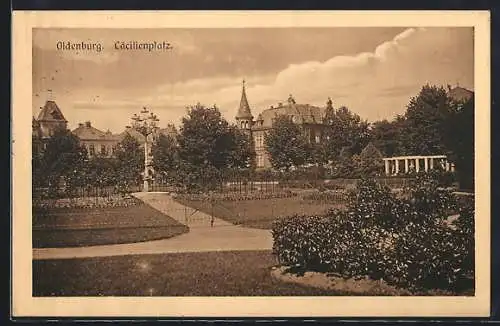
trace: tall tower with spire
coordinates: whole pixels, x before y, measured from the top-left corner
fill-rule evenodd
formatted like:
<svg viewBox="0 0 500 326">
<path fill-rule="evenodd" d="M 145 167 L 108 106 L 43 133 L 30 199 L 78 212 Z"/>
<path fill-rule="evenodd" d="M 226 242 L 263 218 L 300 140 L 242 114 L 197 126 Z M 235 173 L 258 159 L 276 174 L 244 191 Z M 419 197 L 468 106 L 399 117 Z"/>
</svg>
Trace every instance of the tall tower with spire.
<svg viewBox="0 0 500 326">
<path fill-rule="evenodd" d="M 242 85 L 242 91 L 240 103 L 236 117 L 235 117 L 238 127 L 243 130 L 250 132 L 251 127 L 253 122 L 253 116 L 251 113 L 250 106 L 249 106 L 246 94 L 245 84 L 245 80 L 243 80 Z"/>
</svg>

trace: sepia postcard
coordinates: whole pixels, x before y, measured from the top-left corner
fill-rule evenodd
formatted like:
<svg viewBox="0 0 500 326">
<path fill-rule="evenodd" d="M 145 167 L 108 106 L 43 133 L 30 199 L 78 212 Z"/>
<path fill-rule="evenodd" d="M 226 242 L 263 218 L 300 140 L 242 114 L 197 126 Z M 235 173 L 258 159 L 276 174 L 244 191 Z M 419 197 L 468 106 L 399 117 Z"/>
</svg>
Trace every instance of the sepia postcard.
<svg viewBox="0 0 500 326">
<path fill-rule="evenodd" d="M 488 11 L 216 11 L 98 12 L 18 11 L 13 13 L 12 200 L 12 309 L 14 317 L 342 317 L 359 316 L 396 317 L 474 317 L 490 315 L 490 28 Z"/>
</svg>

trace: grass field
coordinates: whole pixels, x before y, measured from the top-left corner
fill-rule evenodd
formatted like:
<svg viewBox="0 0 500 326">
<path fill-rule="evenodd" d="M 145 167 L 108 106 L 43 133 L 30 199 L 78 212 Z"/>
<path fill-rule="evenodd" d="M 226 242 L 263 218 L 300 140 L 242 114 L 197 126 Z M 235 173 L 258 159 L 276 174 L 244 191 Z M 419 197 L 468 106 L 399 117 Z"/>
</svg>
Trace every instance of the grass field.
<svg viewBox="0 0 500 326">
<path fill-rule="evenodd" d="M 235 252 L 181 253 L 176 254 L 138 255 L 64 260 L 33 261 L 33 296 L 201 296 L 310 296 L 341 295 L 346 293 L 331 291 L 282 282 L 272 277 L 270 273 L 272 266 L 277 264 L 270 251 L 244 251 Z"/>
<path fill-rule="evenodd" d="M 37 248 L 52 247 L 72 247 L 111 244 L 136 242 L 168 238 L 187 232 L 189 228 L 145 204 L 134 205 L 136 206 L 124 207 L 96 208 L 87 209 L 83 208 L 56 208 L 41 212 L 33 211 L 33 247 Z"/>
<path fill-rule="evenodd" d="M 213 214 L 217 217 L 223 219 L 232 223 L 254 228 L 267 229 L 271 229 L 273 221 L 278 217 L 296 214 L 323 214 L 332 208 L 339 208 L 343 205 L 337 205 L 324 201 L 304 200 L 297 196 L 296 197 L 253 200 L 248 200 L 234 201 L 224 200 L 216 201 L 213 206 L 209 201 L 203 201 L 180 199 L 175 199 L 182 204 L 199 210 L 209 214 Z"/>
</svg>

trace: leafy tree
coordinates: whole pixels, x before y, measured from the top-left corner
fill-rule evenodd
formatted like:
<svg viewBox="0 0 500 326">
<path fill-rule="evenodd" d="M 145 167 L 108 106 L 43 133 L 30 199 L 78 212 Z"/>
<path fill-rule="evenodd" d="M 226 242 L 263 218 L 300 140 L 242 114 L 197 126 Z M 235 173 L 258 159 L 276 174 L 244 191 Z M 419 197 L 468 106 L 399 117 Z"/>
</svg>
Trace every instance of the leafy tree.
<svg viewBox="0 0 500 326">
<path fill-rule="evenodd" d="M 388 157 L 397 156 L 400 150 L 400 143 L 399 139 L 402 131 L 402 127 L 404 122 L 404 117 L 399 115 L 392 121 L 384 120 L 374 122 L 371 126 L 370 133 L 370 138 L 374 146 L 381 150 L 382 154 Z"/>
<path fill-rule="evenodd" d="M 227 167 L 229 163 L 235 144 L 234 137 L 229 131 L 229 124 L 222 116 L 219 110 L 215 106 L 210 108 L 197 104 L 196 106 L 189 108 L 188 115 L 182 119 L 182 125 L 178 139 L 179 147 L 179 153 L 181 160 L 199 167 L 206 167 L 211 166 L 220 169 Z"/>
<path fill-rule="evenodd" d="M 327 107 L 325 114 L 324 123 L 329 126 L 325 130 L 325 140 L 324 145 L 326 149 L 325 152 L 329 154 L 327 159 L 334 161 L 338 158 L 342 149 L 347 148 L 354 154 L 359 154 L 369 141 L 369 123 L 361 118 L 360 116 L 350 111 L 347 107 L 343 106 L 336 110 L 332 107 Z"/>
<path fill-rule="evenodd" d="M 178 147 L 175 139 L 168 135 L 160 134 L 158 138 L 152 147 L 152 165 L 156 173 L 164 177 L 168 180 L 172 177 L 179 163 Z"/>
<path fill-rule="evenodd" d="M 230 126 L 216 106 L 209 108 L 197 103 L 197 105 L 189 108 L 188 115 L 184 117 L 178 138 L 180 166 L 178 170 L 178 177 L 188 181 L 188 184 L 193 185 L 199 183 L 213 188 L 215 184 L 220 183 L 224 170 L 231 169 L 246 169 L 252 167 L 253 157 L 253 146 L 249 137 L 234 126 Z"/>
<path fill-rule="evenodd" d="M 430 85 L 424 85 L 417 96 L 412 98 L 408 104 L 403 125 L 404 131 L 400 134 L 401 146 L 401 151 L 406 155 L 432 155 L 446 153 L 446 148 L 444 142 L 444 132 L 445 124 L 450 112 L 450 101 L 444 88 Z"/>
<path fill-rule="evenodd" d="M 34 173 L 38 175 L 34 178 L 40 180 L 54 190 L 58 189 L 60 180 L 65 180 L 67 187 L 72 188 L 77 182 L 77 177 L 81 172 L 86 162 L 87 154 L 85 148 L 80 145 L 79 139 L 68 130 L 61 128 L 55 130 L 54 134 L 48 141 L 42 157 L 38 158 L 36 169 Z"/>
<path fill-rule="evenodd" d="M 273 128 L 269 132 L 265 134 L 264 141 L 265 147 L 269 155 L 271 164 L 275 169 L 288 171 L 292 167 L 298 167 L 306 163 L 307 158 L 310 153 L 310 147 L 300 127 L 296 124 L 287 116 L 283 115 L 277 117 L 273 124 Z"/>
<path fill-rule="evenodd" d="M 110 186 L 115 184 L 117 179 L 119 179 L 121 171 L 118 171 L 119 163 L 116 159 L 112 158 L 105 157 L 100 155 L 97 155 L 88 160 L 83 171 L 81 180 L 83 179 L 83 182 L 79 182 L 82 186 L 84 185 L 97 187 L 101 187 Z"/>
<path fill-rule="evenodd" d="M 119 142 L 115 151 L 114 152 L 117 162 L 116 169 L 118 177 L 117 183 L 120 188 L 126 189 L 130 186 L 139 184 L 142 179 L 142 174 L 144 170 L 144 150 L 136 139 L 129 134 L 127 132 L 123 139 Z"/>
<path fill-rule="evenodd" d="M 449 116 L 446 122 L 445 129 L 446 133 L 444 141 L 447 147 L 450 151 L 449 160 L 455 163 L 461 188 L 468 189 L 474 189 L 474 96 L 467 101 L 460 103 L 452 103 L 452 108 Z"/>
<path fill-rule="evenodd" d="M 383 156 L 379 150 L 372 144 L 374 143 L 369 143 L 362 151 L 359 156 L 359 160 L 358 169 L 360 174 L 365 177 L 372 176 L 376 176 L 381 173 L 384 166 L 383 159 L 382 161 Z"/>
<path fill-rule="evenodd" d="M 336 178 L 348 178 L 357 177 L 358 171 L 359 159 L 359 155 L 352 153 L 349 147 L 344 147 L 340 152 L 336 160 L 332 162 L 331 169 L 331 177 Z"/>
<path fill-rule="evenodd" d="M 45 180 L 45 176 L 43 172 L 43 156 L 39 148 L 39 144 L 37 142 L 36 144 L 37 139 L 33 139 L 32 144 L 32 184 L 35 188 L 36 187 L 42 186 Z"/>
<path fill-rule="evenodd" d="M 240 169 L 248 169 L 253 170 L 255 167 L 255 160 L 256 154 L 254 148 L 253 138 L 249 136 L 243 132 L 236 126 L 230 126 L 229 131 L 234 141 L 234 146 L 231 152 L 231 156 L 229 162 L 229 168 Z"/>
</svg>

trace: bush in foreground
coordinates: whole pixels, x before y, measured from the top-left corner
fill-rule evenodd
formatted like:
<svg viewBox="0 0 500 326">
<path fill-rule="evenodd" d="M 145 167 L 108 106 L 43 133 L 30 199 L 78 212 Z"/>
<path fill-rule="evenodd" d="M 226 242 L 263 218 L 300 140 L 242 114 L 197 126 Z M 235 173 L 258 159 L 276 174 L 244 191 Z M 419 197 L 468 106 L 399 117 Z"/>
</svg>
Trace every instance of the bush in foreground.
<svg viewBox="0 0 500 326">
<path fill-rule="evenodd" d="M 347 277 L 369 277 L 373 279 L 382 279 L 391 284 L 417 291 L 424 289 L 441 289 L 455 291 L 467 286 L 468 280 L 473 279 L 474 263 L 474 206 L 464 207 L 458 212 L 459 216 L 453 224 L 446 223 L 447 216 L 456 206 L 451 193 L 436 186 L 430 178 L 424 176 L 416 181 L 404 194 L 401 198 L 391 193 L 389 189 L 371 180 L 362 180 L 358 186 L 356 193 L 351 196 L 347 211 L 331 211 L 325 216 L 293 216 L 276 220 L 273 226 L 274 252 L 282 264 L 297 267 L 301 269 L 334 272 Z"/>
</svg>

